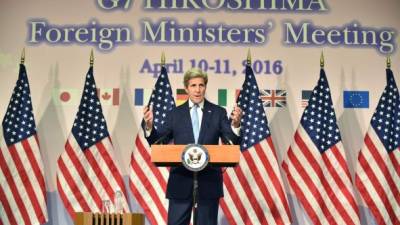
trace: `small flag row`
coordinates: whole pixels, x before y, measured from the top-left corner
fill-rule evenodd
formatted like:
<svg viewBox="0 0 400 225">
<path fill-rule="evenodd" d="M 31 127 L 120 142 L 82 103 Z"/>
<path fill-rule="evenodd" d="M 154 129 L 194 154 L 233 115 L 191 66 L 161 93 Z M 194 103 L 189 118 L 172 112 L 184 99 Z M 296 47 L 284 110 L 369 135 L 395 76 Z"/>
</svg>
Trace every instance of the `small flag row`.
<svg viewBox="0 0 400 225">
<path fill-rule="evenodd" d="M 288 92 L 285 90 L 260 89 L 260 97 L 265 108 L 281 108 L 286 107 L 287 103 Z M 349 90 L 345 90 L 343 93 L 343 108 L 369 108 L 369 91 Z M 52 97 L 56 105 L 74 106 L 79 103 L 81 91 L 79 89 L 67 88 L 62 89 L 54 89 Z M 97 91 L 98 96 L 102 105 L 107 106 L 119 106 L 120 104 L 121 93 L 119 88 L 99 88 Z M 218 89 L 218 105 L 225 107 L 233 107 L 240 91 L 239 89 Z M 143 106 L 151 98 L 152 89 L 136 88 L 133 94 L 133 100 L 134 106 Z M 186 101 L 188 97 L 184 89 L 176 89 L 175 101 L 177 106 L 181 105 Z M 301 107 L 305 108 L 308 104 L 308 99 L 310 98 L 312 91 L 310 90 L 301 90 Z"/>
</svg>

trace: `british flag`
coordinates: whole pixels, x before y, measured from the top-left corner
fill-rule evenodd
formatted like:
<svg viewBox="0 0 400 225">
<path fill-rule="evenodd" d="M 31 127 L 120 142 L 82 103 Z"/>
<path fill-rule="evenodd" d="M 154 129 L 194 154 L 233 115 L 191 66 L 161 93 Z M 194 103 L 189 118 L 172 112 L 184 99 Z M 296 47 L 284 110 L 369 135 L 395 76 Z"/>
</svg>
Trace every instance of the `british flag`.
<svg viewBox="0 0 400 225">
<path fill-rule="evenodd" d="M 285 107 L 286 105 L 286 98 L 287 94 L 286 90 L 260 90 L 260 97 L 263 103 L 263 106 L 266 107 Z"/>
</svg>

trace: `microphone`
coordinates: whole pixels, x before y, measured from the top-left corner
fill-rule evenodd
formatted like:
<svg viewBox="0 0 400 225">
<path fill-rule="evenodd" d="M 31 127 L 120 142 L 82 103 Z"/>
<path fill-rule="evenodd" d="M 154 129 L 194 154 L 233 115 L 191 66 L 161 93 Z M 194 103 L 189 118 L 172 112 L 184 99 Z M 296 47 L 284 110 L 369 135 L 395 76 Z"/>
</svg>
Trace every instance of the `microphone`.
<svg viewBox="0 0 400 225">
<path fill-rule="evenodd" d="M 223 143 L 227 145 L 234 145 L 233 141 L 225 134 L 222 134 L 221 138 Z"/>
<path fill-rule="evenodd" d="M 233 141 L 225 134 L 222 134 L 221 139 L 223 143 L 223 144 L 228 145 L 234 145 Z M 225 167 L 223 168 L 221 168 L 221 172 L 224 173 L 225 173 L 225 172 L 227 168 Z"/>
<path fill-rule="evenodd" d="M 166 144 L 169 142 L 166 142 L 169 138 L 172 133 L 172 131 L 168 132 L 160 137 L 160 138 L 156 140 L 153 144 Z"/>
</svg>

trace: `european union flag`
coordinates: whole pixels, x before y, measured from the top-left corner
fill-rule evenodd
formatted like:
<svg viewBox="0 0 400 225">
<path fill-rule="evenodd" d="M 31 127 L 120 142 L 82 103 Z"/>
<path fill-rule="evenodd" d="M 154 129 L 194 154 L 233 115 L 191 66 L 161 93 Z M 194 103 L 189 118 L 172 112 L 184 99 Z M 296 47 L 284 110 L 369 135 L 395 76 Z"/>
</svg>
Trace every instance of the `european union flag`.
<svg viewBox="0 0 400 225">
<path fill-rule="evenodd" d="M 343 100 L 344 108 L 369 108 L 369 91 L 344 91 L 343 94 Z"/>
</svg>

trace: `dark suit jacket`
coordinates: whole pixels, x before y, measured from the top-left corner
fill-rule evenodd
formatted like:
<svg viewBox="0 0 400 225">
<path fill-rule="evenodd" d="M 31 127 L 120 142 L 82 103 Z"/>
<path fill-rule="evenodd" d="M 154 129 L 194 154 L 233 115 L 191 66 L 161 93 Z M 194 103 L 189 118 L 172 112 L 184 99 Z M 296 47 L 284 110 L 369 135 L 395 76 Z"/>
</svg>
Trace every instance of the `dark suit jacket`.
<svg viewBox="0 0 400 225">
<path fill-rule="evenodd" d="M 200 131 L 199 135 L 198 144 L 219 144 L 219 137 L 228 138 L 235 143 L 239 143 L 239 137 L 233 133 L 230 122 L 227 117 L 227 113 L 225 109 L 209 102 L 205 99 Z M 189 105 L 187 100 L 187 102 L 171 111 L 168 115 L 165 125 L 157 130 L 153 128 L 151 134 L 147 139 L 150 145 L 167 135 L 169 140 L 173 139 L 174 144 L 189 144 L 194 143 L 194 138 L 191 121 Z M 167 198 L 172 199 L 188 199 L 192 198 L 193 184 L 193 173 L 182 166 L 171 168 L 167 188 Z M 208 199 L 219 198 L 223 196 L 222 176 L 221 169 L 212 166 L 208 166 L 198 173 L 198 178 L 199 190 L 198 195 L 199 199 Z"/>
</svg>

